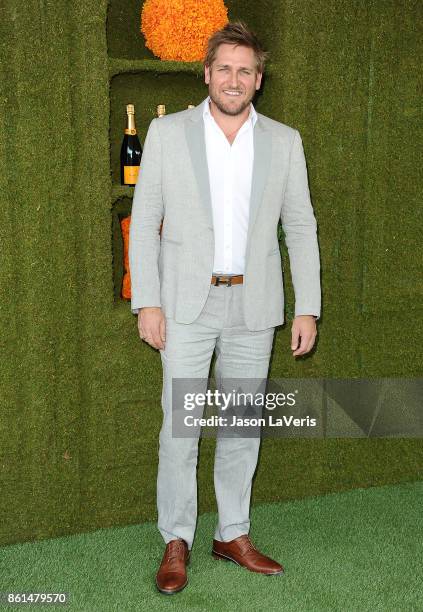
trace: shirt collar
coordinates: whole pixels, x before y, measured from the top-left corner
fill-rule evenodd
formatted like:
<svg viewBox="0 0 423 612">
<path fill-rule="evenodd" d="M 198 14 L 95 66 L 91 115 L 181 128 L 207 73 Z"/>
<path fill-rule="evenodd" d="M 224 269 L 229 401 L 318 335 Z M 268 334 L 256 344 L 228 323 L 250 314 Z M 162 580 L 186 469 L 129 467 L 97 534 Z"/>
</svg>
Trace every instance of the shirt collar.
<svg viewBox="0 0 423 612">
<path fill-rule="evenodd" d="M 203 111 L 203 118 L 205 118 L 207 114 L 210 117 L 214 119 L 211 114 L 210 109 L 210 96 L 209 96 L 204 100 Z M 257 114 L 254 107 L 252 103 L 250 103 L 250 112 L 247 120 L 251 121 L 253 129 L 257 119 Z"/>
</svg>

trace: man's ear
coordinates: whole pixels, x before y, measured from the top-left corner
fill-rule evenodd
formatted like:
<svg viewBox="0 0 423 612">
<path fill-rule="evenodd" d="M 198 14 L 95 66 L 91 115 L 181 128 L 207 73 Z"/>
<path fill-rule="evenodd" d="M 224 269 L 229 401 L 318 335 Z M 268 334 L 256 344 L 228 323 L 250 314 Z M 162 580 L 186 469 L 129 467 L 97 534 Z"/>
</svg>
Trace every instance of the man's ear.
<svg viewBox="0 0 423 612">
<path fill-rule="evenodd" d="M 206 65 L 205 66 L 205 74 L 204 72 L 205 80 L 206 84 L 208 84 L 210 80 L 210 76 L 211 70 L 210 66 Z"/>
<path fill-rule="evenodd" d="M 256 82 L 256 90 L 259 90 L 260 88 L 263 74 L 261 73 L 257 73 Z"/>
</svg>

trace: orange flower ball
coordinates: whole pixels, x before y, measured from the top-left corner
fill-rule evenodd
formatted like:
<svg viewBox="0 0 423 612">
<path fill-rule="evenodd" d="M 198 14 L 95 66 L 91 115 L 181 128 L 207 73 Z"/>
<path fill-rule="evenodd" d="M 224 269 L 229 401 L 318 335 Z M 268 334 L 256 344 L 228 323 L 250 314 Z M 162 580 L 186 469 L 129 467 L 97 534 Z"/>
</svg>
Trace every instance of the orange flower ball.
<svg viewBox="0 0 423 612">
<path fill-rule="evenodd" d="M 209 37 L 228 23 L 227 9 L 224 4 L 223 0 L 146 0 L 143 6 L 141 14 L 141 31 L 144 35 L 147 47 L 158 57 L 163 60 L 171 60 L 191 62 L 203 60 L 206 52 Z"/>
</svg>

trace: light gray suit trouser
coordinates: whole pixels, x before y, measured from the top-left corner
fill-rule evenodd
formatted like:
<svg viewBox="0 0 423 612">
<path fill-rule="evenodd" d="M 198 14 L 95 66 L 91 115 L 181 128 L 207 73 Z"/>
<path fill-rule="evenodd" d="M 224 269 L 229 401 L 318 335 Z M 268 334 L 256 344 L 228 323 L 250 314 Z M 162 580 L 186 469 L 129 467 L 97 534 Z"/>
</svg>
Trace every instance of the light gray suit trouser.
<svg viewBox="0 0 423 612">
<path fill-rule="evenodd" d="M 266 379 L 274 336 L 274 327 L 259 331 L 251 331 L 246 327 L 243 314 L 243 284 L 230 286 L 212 286 L 204 307 L 199 316 L 192 324 L 177 323 L 173 318 L 166 318 L 166 337 L 165 348 L 160 351 L 163 369 L 163 383 L 162 398 L 163 420 L 159 438 L 159 465 L 157 483 L 158 528 L 166 543 L 176 538 L 183 538 L 191 549 L 193 542 L 197 518 L 197 488 L 196 471 L 198 455 L 198 436 L 182 438 L 172 437 L 172 378 L 204 378 L 202 393 L 206 391 L 212 355 L 216 349 L 215 377 L 217 382 L 222 378 L 245 378 Z M 217 437 L 214 470 L 214 483 L 219 516 L 214 538 L 221 541 L 229 541 L 249 532 L 250 524 L 249 515 L 252 479 L 256 468 L 261 437 Z"/>
</svg>

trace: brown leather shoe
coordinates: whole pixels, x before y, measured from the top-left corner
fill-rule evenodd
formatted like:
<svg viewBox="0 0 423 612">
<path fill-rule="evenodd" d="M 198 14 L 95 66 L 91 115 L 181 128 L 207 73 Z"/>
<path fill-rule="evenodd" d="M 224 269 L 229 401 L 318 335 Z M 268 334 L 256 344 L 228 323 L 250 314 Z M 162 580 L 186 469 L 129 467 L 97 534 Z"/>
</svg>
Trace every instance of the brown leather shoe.
<svg viewBox="0 0 423 612">
<path fill-rule="evenodd" d="M 246 568 L 251 571 L 268 575 L 279 575 L 284 573 L 284 569 L 282 565 L 259 552 L 252 543 L 249 536 L 246 534 L 228 542 L 222 542 L 217 540 L 213 540 L 213 546 L 212 555 L 215 559 L 230 560 Z"/>
<path fill-rule="evenodd" d="M 169 542 L 166 546 L 160 567 L 156 575 L 156 584 L 159 591 L 165 594 L 173 594 L 180 591 L 186 586 L 188 582 L 186 570 L 186 566 L 189 562 L 190 551 L 186 542 L 182 539 L 176 539 Z"/>
</svg>

